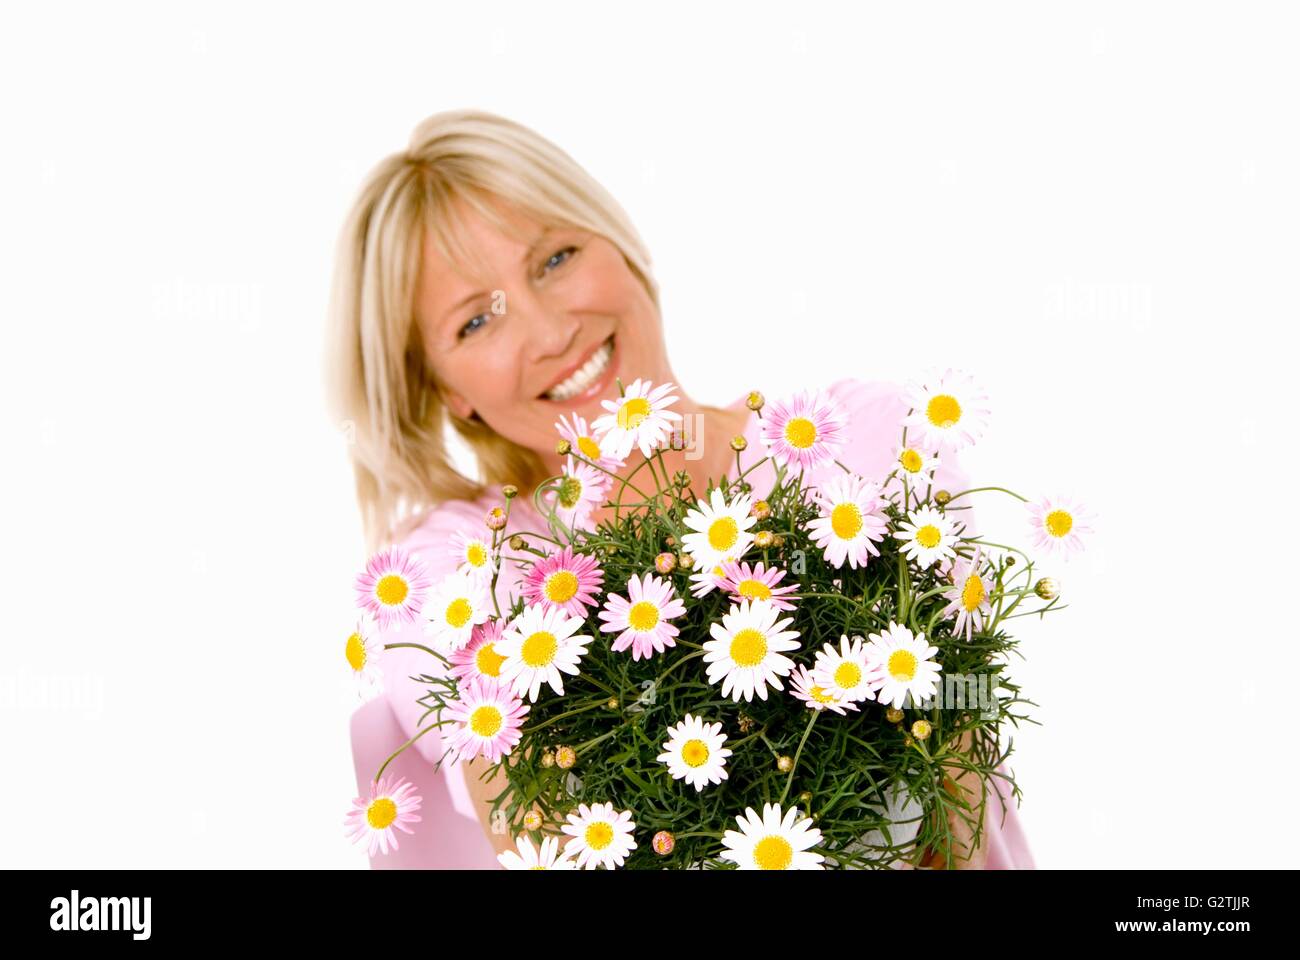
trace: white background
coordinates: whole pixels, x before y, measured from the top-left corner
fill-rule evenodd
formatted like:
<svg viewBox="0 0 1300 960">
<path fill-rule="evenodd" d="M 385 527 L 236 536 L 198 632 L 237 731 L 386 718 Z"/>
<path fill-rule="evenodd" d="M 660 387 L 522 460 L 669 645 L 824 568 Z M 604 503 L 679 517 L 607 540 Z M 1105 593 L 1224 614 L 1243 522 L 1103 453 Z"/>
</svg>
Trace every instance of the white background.
<svg viewBox="0 0 1300 960">
<path fill-rule="evenodd" d="M 1283 4 L 782 4 L 364 4 L 345 9 L 313 4 L 24 6 L 0 25 L 3 313 L 0 377 L 5 426 L 0 631 L 0 867 L 367 866 L 341 835 L 354 784 L 346 727 L 354 701 L 340 653 L 363 549 L 343 441 L 323 408 L 322 328 L 335 236 L 363 175 L 430 112 L 481 106 L 531 125 L 582 162 L 625 206 L 653 252 L 676 371 L 699 399 L 722 403 L 755 386 L 771 395 L 846 375 L 906 379 L 934 361 L 969 369 L 989 390 L 995 413 L 987 439 L 965 459 L 978 479 L 1026 492 L 1074 491 L 1102 515 L 1087 556 L 1059 573 L 1071 608 L 1042 623 L 1021 619 L 1025 661 L 1014 668 L 1044 725 L 1019 732 L 1011 765 L 1026 795 L 1020 814 L 1040 867 L 1293 866 L 1300 849 L 1290 817 L 1298 777 L 1288 704 L 1295 681 L 1295 328 L 1299 253 L 1296 25 Z M 987 523 L 1024 542 L 1012 502 L 979 495 Z"/>
</svg>

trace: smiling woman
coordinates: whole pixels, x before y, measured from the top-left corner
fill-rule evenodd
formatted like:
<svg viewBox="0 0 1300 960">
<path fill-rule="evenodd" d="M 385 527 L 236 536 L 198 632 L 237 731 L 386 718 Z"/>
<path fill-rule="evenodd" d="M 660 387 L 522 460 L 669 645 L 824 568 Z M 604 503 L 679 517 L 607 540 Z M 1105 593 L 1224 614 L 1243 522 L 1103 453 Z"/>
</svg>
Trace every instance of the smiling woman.
<svg viewBox="0 0 1300 960">
<path fill-rule="evenodd" d="M 663 452 L 665 467 L 688 477 L 695 496 L 707 496 L 707 479 L 722 476 L 734 458 L 731 442 L 760 445 L 759 424 L 742 399 L 722 409 L 699 404 L 678 385 L 667 354 L 657 292 L 644 246 L 619 204 L 568 155 L 527 128 L 489 113 L 460 111 L 433 115 L 416 129 L 408 149 L 383 161 L 369 176 L 342 232 L 332 303 L 331 387 L 335 416 L 354 425 L 352 457 L 368 548 L 395 545 L 421 561 L 446 614 L 434 629 L 472 632 L 473 639 L 445 665 L 423 650 L 428 640 L 416 617 L 391 625 L 384 634 L 384 696 L 367 702 L 352 718 L 352 740 L 361 797 L 380 772 L 412 781 L 424 803 L 416 830 L 395 852 L 371 856 L 374 867 L 496 867 L 495 854 L 513 846 L 504 823 L 490 814 L 495 785 L 483 782 L 484 760 L 441 763 L 456 742 L 426 723 L 421 676 L 497 677 L 513 624 L 496 632 L 467 614 L 484 603 L 473 578 L 492 575 L 484 561 L 485 514 L 502 502 L 496 484 L 514 484 L 524 493 L 512 503 L 511 528 L 546 530 L 527 493 L 569 466 L 556 503 L 559 519 L 571 524 L 603 516 L 610 471 L 618 471 L 635 431 L 645 452 L 648 433 L 621 428 L 650 419 L 666 432 L 678 414 L 689 437 L 684 449 Z M 831 390 L 852 420 L 861 466 L 886 474 L 900 400 L 891 385 L 844 382 Z M 551 604 L 565 604 L 580 589 L 599 589 L 570 570 L 530 583 L 515 563 L 502 562 L 496 591 L 500 599 L 544 590 Z M 986 822 L 989 851 L 1024 850 L 998 866 L 1031 866 L 1011 808 L 1004 826 Z M 448 426 L 464 439 L 477 460 L 477 476 L 465 476 L 451 464 L 445 441 Z M 561 436 L 591 464 L 567 464 L 555 445 Z M 601 404 L 617 398 L 620 382 L 628 391 L 616 418 Z M 936 482 L 965 482 L 951 463 L 936 474 Z M 591 424 L 604 415 L 614 426 L 596 441 Z M 550 559 L 563 567 L 574 559 L 561 553 Z M 980 865 L 984 855 L 978 850 L 963 865 Z"/>
</svg>

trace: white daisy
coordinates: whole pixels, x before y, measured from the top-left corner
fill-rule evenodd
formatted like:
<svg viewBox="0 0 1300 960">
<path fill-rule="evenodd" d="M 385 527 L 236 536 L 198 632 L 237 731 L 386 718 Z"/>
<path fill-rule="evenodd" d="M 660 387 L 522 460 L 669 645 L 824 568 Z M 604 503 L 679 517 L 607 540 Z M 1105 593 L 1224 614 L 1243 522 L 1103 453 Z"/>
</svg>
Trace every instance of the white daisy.
<svg viewBox="0 0 1300 960">
<path fill-rule="evenodd" d="M 682 721 L 668 729 L 669 740 L 663 744 L 663 751 L 656 759 L 667 764 L 670 773 L 674 779 L 684 779 L 699 791 L 710 783 L 720 783 L 728 776 L 724 762 L 733 752 L 723 746 L 727 739 L 719 722 L 707 724 L 688 712 Z"/>
<path fill-rule="evenodd" d="M 670 382 L 653 388 L 649 381 L 636 379 L 617 401 L 602 401 L 602 406 L 609 412 L 592 422 L 592 429 L 597 433 L 601 450 L 608 456 L 624 461 L 634 447 L 638 447 L 646 458 L 651 457 L 655 449 L 668 438 L 674 423 L 681 421 L 681 415 L 666 408 L 678 399 L 670 393 L 676 387 Z"/>
<path fill-rule="evenodd" d="M 499 853 L 497 859 L 506 870 L 573 870 L 577 869 L 568 852 L 559 853 L 559 837 L 543 837 L 539 851 L 527 836 L 519 836 L 516 841 L 518 852 L 506 851 Z"/>
<path fill-rule="evenodd" d="M 457 571 L 478 577 L 485 580 L 490 580 L 495 572 L 490 542 L 472 533 L 458 531 L 451 536 L 449 552 L 455 561 Z"/>
<path fill-rule="evenodd" d="M 914 705 L 935 695 L 941 671 L 939 664 L 931 659 L 939 648 L 926 644 L 924 634 L 913 635 L 908 627 L 892 622 L 884 632 L 870 635 L 867 650 L 869 661 L 878 673 L 879 688 L 875 697 L 879 702 L 901 709 L 909 696 Z"/>
<path fill-rule="evenodd" d="M 355 630 L 348 637 L 345 644 L 345 656 L 356 683 L 359 697 L 367 702 L 383 692 L 383 672 L 379 662 L 383 649 L 382 641 L 374 634 L 374 621 L 368 617 L 364 617 L 357 621 Z"/>
<path fill-rule="evenodd" d="M 879 556 L 879 551 L 873 542 L 885 538 L 888 522 L 883 510 L 885 502 L 876 483 L 856 476 L 840 475 L 829 482 L 815 495 L 823 514 L 806 525 L 812 539 L 823 551 L 827 562 L 840 569 L 847 560 L 851 568 L 865 566 L 870 555 Z"/>
<path fill-rule="evenodd" d="M 780 677 L 790 675 L 795 663 L 781 652 L 798 649 L 798 631 L 784 629 L 793 622 L 793 617 L 777 620 L 779 612 L 770 601 L 746 600 L 724 612 L 722 622 L 709 625 L 712 639 L 703 643 L 709 683 L 722 682 L 722 694 L 738 702 L 742 697 L 749 702 L 756 692 L 761 699 L 766 700 L 768 687 L 783 690 Z"/>
<path fill-rule="evenodd" d="M 980 574 L 981 547 L 977 547 L 972 558 L 961 558 L 959 563 L 954 563 L 951 571 L 953 588 L 944 594 L 945 599 L 950 601 L 941 614 L 945 619 L 955 615 L 954 636 L 961 634 L 964 627 L 967 643 L 971 638 L 972 630 L 982 630 L 987 618 L 991 616 L 990 591 L 989 582 Z"/>
<path fill-rule="evenodd" d="M 728 562 L 735 562 L 735 558 L 729 556 L 709 567 L 700 567 L 689 576 L 692 596 L 697 598 L 702 597 L 716 589 L 720 588 L 725 580 L 725 567 Z"/>
<path fill-rule="evenodd" d="M 944 448 L 956 451 L 976 442 L 986 429 L 989 416 L 988 398 L 967 374 L 951 369 L 931 371 L 923 381 L 909 384 L 906 390 L 906 401 L 911 411 L 904 419 L 904 425 L 921 433 L 919 440 L 929 448 L 937 450 Z"/>
<path fill-rule="evenodd" d="M 829 642 L 817 653 L 812 675 L 815 682 L 830 696 L 852 702 L 876 699 L 873 692 L 879 685 L 878 669 L 869 662 L 865 643 L 861 637 L 854 637 L 851 643 L 847 635 L 842 635 L 839 649 Z"/>
<path fill-rule="evenodd" d="M 952 559 L 956 556 L 953 544 L 956 539 L 952 524 L 943 512 L 932 506 L 924 506 L 912 512 L 893 535 L 897 538 L 906 541 L 902 549 L 905 555 L 923 569 L 944 558 Z"/>
<path fill-rule="evenodd" d="M 793 806 L 783 814 L 779 803 L 766 803 L 761 818 L 751 806 L 747 808 L 744 815 L 735 817 L 740 831 L 725 830 L 723 837 L 724 852 L 719 855 L 721 859 L 735 862 L 740 869 L 783 870 L 790 869 L 823 870 L 823 855 L 807 851 L 822 842 L 822 834 L 809 817 L 798 819 L 799 809 Z"/>
<path fill-rule="evenodd" d="M 501 681 L 512 686 L 516 694 L 535 703 L 542 683 L 548 683 L 556 695 L 563 695 L 562 672 L 577 676 L 579 658 L 587 653 L 586 643 L 591 637 L 574 634 L 586 624 L 583 619 L 571 616 L 562 609 L 537 605 L 526 605 L 522 613 L 508 625 L 496 647 L 498 654 L 505 658 L 500 667 Z"/>
<path fill-rule="evenodd" d="M 480 577 L 460 572 L 453 572 L 438 583 L 424 608 L 423 615 L 425 619 L 424 632 L 441 645 L 443 652 L 453 652 L 461 649 L 469 643 L 475 626 L 485 622 L 491 614 L 491 603 L 485 583 Z"/>
<path fill-rule="evenodd" d="M 561 826 L 562 832 L 571 836 L 565 847 L 566 856 L 576 856 L 578 868 L 595 869 L 600 866 L 612 869 L 623 864 L 628 854 L 637 846 L 632 836 L 635 828 L 630 810 L 616 813 L 611 803 L 589 805 L 582 803 L 577 812 L 567 814 L 567 823 Z"/>
<path fill-rule="evenodd" d="M 840 715 L 846 715 L 847 710 L 858 711 L 858 706 L 854 703 L 832 694 L 819 684 L 805 666 L 801 664 L 790 675 L 792 694 L 814 711 L 830 710 Z"/>
<path fill-rule="evenodd" d="M 934 481 L 934 473 L 939 467 L 941 463 L 940 459 L 927 453 L 918 443 L 909 443 L 897 447 L 894 463 L 898 478 L 906 478 L 911 489 L 932 485 Z"/>
<path fill-rule="evenodd" d="M 754 498 L 748 494 L 738 494 L 729 505 L 720 488 L 713 488 L 709 501 L 699 500 L 696 507 L 687 512 L 682 522 L 694 532 L 683 535 L 682 540 L 684 548 L 690 553 L 700 570 L 710 570 L 728 559 L 737 560 L 754 543 L 754 535 L 748 531 L 758 520 L 750 513 Z"/>
</svg>

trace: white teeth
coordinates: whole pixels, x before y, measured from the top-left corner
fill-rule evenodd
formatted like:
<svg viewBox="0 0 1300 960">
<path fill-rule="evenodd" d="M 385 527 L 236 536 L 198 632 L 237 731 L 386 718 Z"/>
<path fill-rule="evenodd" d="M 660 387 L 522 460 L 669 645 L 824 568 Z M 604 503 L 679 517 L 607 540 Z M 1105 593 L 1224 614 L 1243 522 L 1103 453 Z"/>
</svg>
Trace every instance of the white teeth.
<svg viewBox="0 0 1300 960">
<path fill-rule="evenodd" d="M 545 394 L 548 399 L 555 401 L 564 401 L 585 391 L 605 372 L 613 351 L 612 340 L 607 340 L 580 369 Z"/>
</svg>

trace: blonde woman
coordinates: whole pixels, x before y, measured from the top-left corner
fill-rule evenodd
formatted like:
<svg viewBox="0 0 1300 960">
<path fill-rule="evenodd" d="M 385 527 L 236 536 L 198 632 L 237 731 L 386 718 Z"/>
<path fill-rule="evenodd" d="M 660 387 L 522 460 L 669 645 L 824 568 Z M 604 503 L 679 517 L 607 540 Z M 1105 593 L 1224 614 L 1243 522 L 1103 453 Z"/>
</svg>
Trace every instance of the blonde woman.
<svg viewBox="0 0 1300 960">
<path fill-rule="evenodd" d="M 758 449 L 757 421 L 741 401 L 717 408 L 700 403 L 676 377 L 668 356 L 650 257 L 626 214 L 609 194 L 561 149 L 517 123 L 484 112 L 458 111 L 435 114 L 416 127 L 407 150 L 385 159 L 369 176 L 341 234 L 332 306 L 331 389 L 335 415 L 352 426 L 356 487 L 368 548 L 400 544 L 426 562 L 435 581 L 463 564 L 466 543 L 488 534 L 484 517 L 501 502 L 500 486 L 510 482 L 522 491 L 512 508 L 512 525 L 542 524 L 530 507 L 533 486 L 561 471 L 556 423 L 564 417 L 579 433 L 603 412 L 599 402 L 616 394 L 616 378 L 678 384 L 676 409 L 693 425 L 691 450 L 668 453 L 669 469 L 687 471 L 698 494 L 733 462 L 729 439 L 741 433 Z M 418 739 L 384 771 L 412 780 L 423 798 L 422 820 L 396 851 L 372 857 L 372 867 L 494 868 L 513 841 L 488 810 L 503 784 L 484 781 L 484 760 L 432 769 L 445 750 L 436 730 Z M 418 731 L 424 708 L 416 701 L 425 690 L 413 677 L 438 669 L 422 651 L 401 647 L 384 653 L 385 694 L 359 708 L 352 719 L 352 744 L 361 793 L 387 758 Z M 867 476 L 888 474 L 895 428 L 905 410 L 895 385 L 849 381 L 830 386 L 854 425 L 852 461 Z M 989 797 L 982 842 L 959 861 L 958 866 L 1033 867 L 1012 803 Z M 478 476 L 467 476 L 454 466 L 445 440 L 448 423 L 476 460 Z M 418 625 L 390 630 L 385 642 L 424 641 Z M 498 583 L 501 596 L 517 591 L 519 572 L 507 564 Z M 964 479 L 951 464 L 937 478 L 959 490 Z M 968 838 L 966 824 L 954 821 L 954 831 Z"/>
</svg>

